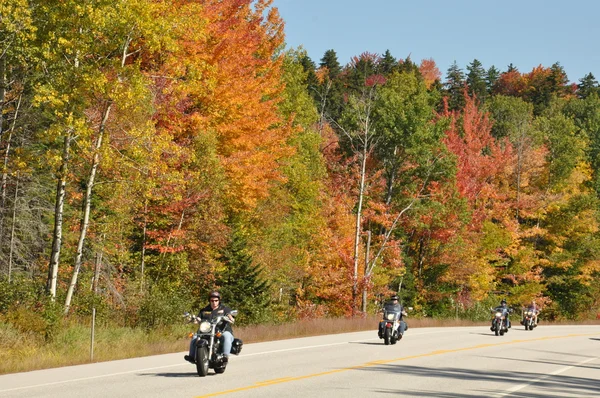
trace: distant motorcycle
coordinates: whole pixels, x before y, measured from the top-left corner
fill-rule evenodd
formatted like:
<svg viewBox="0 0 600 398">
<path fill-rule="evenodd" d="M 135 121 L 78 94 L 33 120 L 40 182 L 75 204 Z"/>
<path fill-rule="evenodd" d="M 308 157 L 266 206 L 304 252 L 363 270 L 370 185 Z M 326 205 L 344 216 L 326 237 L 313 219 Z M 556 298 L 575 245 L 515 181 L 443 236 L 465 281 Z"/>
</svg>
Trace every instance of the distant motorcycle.
<svg viewBox="0 0 600 398">
<path fill-rule="evenodd" d="M 523 309 L 523 316 L 520 324 L 524 325 L 526 331 L 527 330 L 533 330 L 536 326 L 537 328 L 537 315 L 535 311 L 533 309 L 527 308 L 528 309 Z"/>
<path fill-rule="evenodd" d="M 183 315 L 191 321 L 195 321 L 200 324 L 196 333 L 191 336 L 196 339 L 195 356 L 195 362 L 198 375 L 201 377 L 207 376 L 209 368 L 214 370 L 217 374 L 224 373 L 228 362 L 226 360 L 222 350 L 221 333 L 218 327 L 223 322 L 231 322 L 226 315 L 214 317 L 211 321 L 187 313 Z M 240 354 L 243 344 L 242 340 L 234 338 L 231 350 L 231 354 L 238 355 Z M 233 310 L 230 315 L 237 316 L 237 310 Z"/>
<path fill-rule="evenodd" d="M 403 322 L 404 324 L 403 330 L 407 330 L 406 324 L 401 319 L 403 314 L 400 310 L 398 306 L 390 305 L 386 304 L 383 309 L 383 319 L 379 325 L 379 337 L 383 339 L 385 345 L 395 344 L 402 338 L 401 325 Z"/>
<path fill-rule="evenodd" d="M 508 332 L 508 326 L 506 318 L 506 314 L 508 313 L 505 308 L 501 307 L 494 308 L 489 308 L 492 313 L 492 323 L 490 329 L 494 332 L 496 336 L 500 335 L 501 336 Z"/>
</svg>

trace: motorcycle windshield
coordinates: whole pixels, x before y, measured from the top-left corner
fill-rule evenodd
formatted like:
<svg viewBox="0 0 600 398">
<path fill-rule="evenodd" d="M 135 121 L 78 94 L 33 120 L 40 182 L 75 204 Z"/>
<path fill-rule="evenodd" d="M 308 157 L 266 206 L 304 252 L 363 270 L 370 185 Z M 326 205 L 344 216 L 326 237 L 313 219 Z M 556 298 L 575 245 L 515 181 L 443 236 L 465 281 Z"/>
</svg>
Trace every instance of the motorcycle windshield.
<svg viewBox="0 0 600 398">
<path fill-rule="evenodd" d="M 388 320 L 394 320 L 400 317 L 400 315 L 401 309 L 399 305 L 395 304 L 385 304 L 384 307 L 384 318 Z"/>
</svg>

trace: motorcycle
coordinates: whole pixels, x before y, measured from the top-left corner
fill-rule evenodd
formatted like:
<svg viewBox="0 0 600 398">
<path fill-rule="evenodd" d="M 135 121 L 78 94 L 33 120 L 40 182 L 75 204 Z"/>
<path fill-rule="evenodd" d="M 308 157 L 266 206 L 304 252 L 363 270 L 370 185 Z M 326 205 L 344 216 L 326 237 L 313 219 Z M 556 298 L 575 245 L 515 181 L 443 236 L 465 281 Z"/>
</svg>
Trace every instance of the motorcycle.
<svg viewBox="0 0 600 398">
<path fill-rule="evenodd" d="M 195 357 L 195 363 L 198 375 L 202 378 L 208 374 L 209 369 L 214 369 L 215 373 L 220 374 L 224 373 L 227 365 L 227 358 L 223 355 L 222 350 L 221 332 L 218 327 L 224 322 L 231 322 L 228 316 L 224 315 L 215 317 L 211 320 L 204 319 L 197 316 L 187 313 L 183 315 L 191 321 L 199 322 L 198 331 L 190 336 L 196 338 Z M 242 340 L 234 338 L 231 349 L 231 354 L 238 355 L 240 354 L 243 344 Z M 231 315 L 235 317 L 237 314 L 237 310 L 232 310 Z"/>
<path fill-rule="evenodd" d="M 525 330 L 533 330 L 536 326 L 537 328 L 537 319 L 536 312 L 532 309 L 526 308 L 528 309 L 523 309 L 523 316 L 521 322 L 522 326 L 523 324 L 525 328 Z"/>
<path fill-rule="evenodd" d="M 400 330 L 401 323 L 404 323 L 404 330 L 408 329 L 406 325 L 401 319 L 403 314 L 397 306 L 385 304 L 383 311 L 383 319 L 379 325 L 379 338 L 383 339 L 385 345 L 396 344 L 403 336 Z"/>
<path fill-rule="evenodd" d="M 499 307 L 495 308 L 489 308 L 493 315 L 492 322 L 490 329 L 494 332 L 496 336 L 500 335 L 501 336 L 508 332 L 508 326 L 505 314 L 505 311 L 503 307 Z"/>
</svg>

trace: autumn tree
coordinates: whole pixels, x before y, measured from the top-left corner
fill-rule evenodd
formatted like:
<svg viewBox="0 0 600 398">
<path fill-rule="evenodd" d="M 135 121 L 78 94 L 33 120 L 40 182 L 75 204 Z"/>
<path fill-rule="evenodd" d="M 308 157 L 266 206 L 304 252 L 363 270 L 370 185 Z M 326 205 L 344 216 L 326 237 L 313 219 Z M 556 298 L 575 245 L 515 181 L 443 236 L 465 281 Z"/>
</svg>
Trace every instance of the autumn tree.
<svg viewBox="0 0 600 398">
<path fill-rule="evenodd" d="M 451 152 L 456 156 L 457 166 L 456 182 L 458 191 L 467 201 L 470 213 L 470 220 L 462 236 L 466 247 L 478 247 L 474 252 L 469 250 L 465 253 L 466 257 L 459 260 L 446 258 L 450 265 L 448 272 L 442 280 L 452 280 L 457 288 L 457 292 L 479 298 L 484 297 L 491 288 L 493 280 L 488 261 L 493 252 L 503 247 L 485 247 L 480 235 L 488 220 L 495 219 L 504 223 L 503 228 L 509 228 L 509 208 L 505 205 L 509 200 L 506 177 L 507 169 L 512 161 L 512 147 L 505 139 L 503 143 L 495 140 L 492 134 L 492 122 L 488 114 L 479 110 L 474 99 L 465 94 L 465 108 L 461 114 L 450 115 L 452 122 L 446 134 L 445 142 Z"/>
</svg>

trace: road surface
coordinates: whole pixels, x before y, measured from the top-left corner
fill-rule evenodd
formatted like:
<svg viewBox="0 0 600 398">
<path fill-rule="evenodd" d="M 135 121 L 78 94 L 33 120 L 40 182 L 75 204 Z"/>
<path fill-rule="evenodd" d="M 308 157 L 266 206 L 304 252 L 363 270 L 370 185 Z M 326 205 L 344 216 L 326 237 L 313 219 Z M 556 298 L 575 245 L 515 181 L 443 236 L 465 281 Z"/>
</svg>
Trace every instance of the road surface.
<svg viewBox="0 0 600 398">
<path fill-rule="evenodd" d="M 225 374 L 217 375 L 211 370 L 204 379 L 197 376 L 194 366 L 185 362 L 181 353 L 99 363 L 0 376 L 0 397 L 111 397 L 245 397 L 432 397 L 441 398 L 481 397 L 600 397 L 600 325 L 584 326 L 540 326 L 532 331 L 526 331 L 517 322 L 506 336 L 494 336 L 487 327 L 411 328 L 397 345 L 385 346 L 375 331 L 351 333 L 285 340 L 245 345 L 240 356 L 231 358 Z"/>
</svg>

